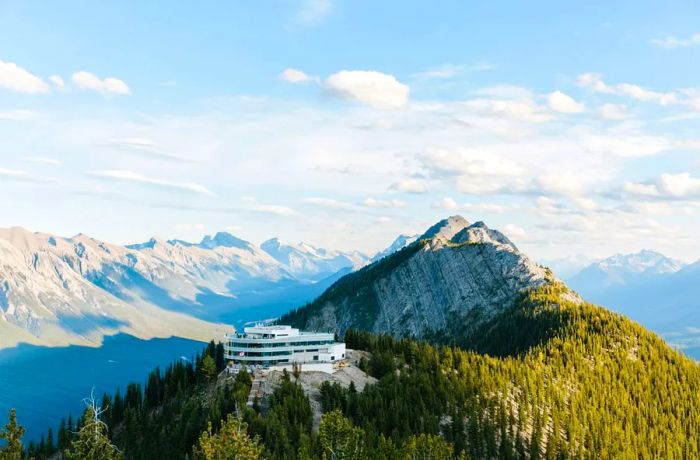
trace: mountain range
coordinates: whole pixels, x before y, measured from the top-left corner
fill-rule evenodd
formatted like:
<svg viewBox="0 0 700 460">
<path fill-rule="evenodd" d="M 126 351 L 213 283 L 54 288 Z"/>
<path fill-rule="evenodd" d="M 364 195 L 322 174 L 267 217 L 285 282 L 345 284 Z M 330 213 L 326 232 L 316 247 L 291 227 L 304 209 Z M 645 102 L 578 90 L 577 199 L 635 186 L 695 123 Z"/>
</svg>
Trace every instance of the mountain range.
<svg viewBox="0 0 700 460">
<path fill-rule="evenodd" d="M 625 315 L 663 336 L 669 343 L 682 349 L 691 356 L 700 359 L 700 261 L 690 264 L 664 256 L 657 252 L 644 250 L 633 254 L 617 254 L 590 265 L 567 279 L 567 283 L 588 300 L 612 309 Z"/>
<path fill-rule="evenodd" d="M 290 307 L 314 297 L 345 271 L 356 269 L 369 261 L 369 257 L 358 252 L 346 253 L 316 248 L 307 244 L 289 245 L 275 239 L 267 241 L 260 247 L 223 232 L 204 237 L 199 243 L 153 238 L 144 243 L 122 246 L 106 243 L 81 234 L 68 238 L 42 233 L 33 233 L 21 228 L 0 229 L 0 348 L 13 346 L 20 342 L 52 346 L 74 344 L 82 345 L 99 344 L 103 336 L 123 332 L 142 338 L 176 336 L 207 340 L 220 334 L 222 327 L 217 321 L 233 318 L 259 319 L 260 314 L 278 315 Z M 247 308 L 251 315 L 240 314 Z M 272 305 L 265 309 L 260 304 Z"/>
<path fill-rule="evenodd" d="M 532 260 L 502 233 L 479 221 L 474 223 L 455 215 L 433 225 L 417 238 L 400 238 L 395 247 L 366 265 L 342 268 L 350 274 L 332 276 L 332 284 L 317 298 L 282 316 L 278 321 L 303 328 L 334 331 L 365 358 L 356 365 L 378 379 L 361 390 L 329 384 L 319 390 L 324 413 L 335 409 L 366 433 L 369 458 L 378 458 L 394 442 L 405 447 L 413 435 L 434 435 L 474 458 L 699 458 L 700 366 L 627 317 L 587 302 L 545 266 Z M 308 280 L 321 273 L 321 260 L 307 260 L 314 254 L 333 261 L 338 255 L 297 245 L 287 248 L 276 240 L 259 248 L 228 235 L 215 235 L 195 244 L 154 240 L 129 247 L 111 246 L 80 236 L 64 239 L 12 229 L 4 237 L 3 258 L 26 270 L 11 274 L 18 279 L 5 291 L 4 317 L 24 318 L 56 304 L 59 292 L 82 293 L 86 300 L 71 315 L 77 317 L 97 316 L 93 288 L 141 311 L 161 294 L 177 304 L 162 303 L 159 311 L 190 318 L 206 288 L 214 295 L 236 299 L 235 286 L 253 286 L 260 278 L 276 284 L 292 278 L 294 269 Z M 236 408 L 235 397 L 247 398 L 251 381 L 237 378 L 238 392 L 214 382 L 201 354 L 192 362 L 179 361 L 162 374 L 158 369 L 149 375 L 143 395 L 140 385 L 131 385 L 123 398 L 115 393 L 109 431 L 128 458 L 158 458 L 166 448 L 172 450 L 171 458 L 185 458 L 207 421 L 219 419 Z M 315 439 L 310 420 L 302 423 L 287 414 L 312 414 L 304 389 L 285 374 L 286 382 L 262 406 L 270 403 L 269 410 L 244 409 L 248 433 L 263 440 L 269 458 L 296 458 L 302 438 Z M 598 262 L 579 278 L 612 288 L 635 285 L 639 278 L 685 280 L 690 291 L 697 269 L 648 251 Z M 223 347 L 211 343 L 207 352 L 214 373 L 224 369 Z M 60 311 L 51 311 L 36 326 L 64 324 L 63 311 L 74 306 L 67 302 Z M 59 289 L 30 290 L 45 285 L 26 283 L 28 275 L 52 285 L 63 279 Z M 132 311 L 119 304 L 103 312 Z M 17 315 L 22 304 L 29 314 Z M 181 434 L 189 429 L 186 443 Z"/>
</svg>

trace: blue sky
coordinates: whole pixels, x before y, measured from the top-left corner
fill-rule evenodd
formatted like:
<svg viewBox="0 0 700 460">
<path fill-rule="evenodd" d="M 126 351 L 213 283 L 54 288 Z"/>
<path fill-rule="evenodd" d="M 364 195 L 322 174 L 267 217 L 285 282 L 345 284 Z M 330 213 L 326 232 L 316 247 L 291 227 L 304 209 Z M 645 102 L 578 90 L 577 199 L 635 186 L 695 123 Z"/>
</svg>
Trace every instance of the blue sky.
<svg viewBox="0 0 700 460">
<path fill-rule="evenodd" d="M 80 232 L 121 244 L 157 236 L 193 239 L 225 229 L 256 243 L 273 236 L 336 248 L 373 252 L 384 247 L 400 232 L 416 233 L 443 216 L 459 213 L 503 230 L 530 254 L 546 260 L 580 253 L 594 257 L 650 247 L 689 261 L 700 257 L 696 228 L 700 218 L 700 5 L 695 2 L 492 2 L 392 2 L 307 0 L 275 2 L 211 2 L 196 6 L 183 2 L 1 2 L 0 17 L 0 224 L 68 235 Z"/>
</svg>

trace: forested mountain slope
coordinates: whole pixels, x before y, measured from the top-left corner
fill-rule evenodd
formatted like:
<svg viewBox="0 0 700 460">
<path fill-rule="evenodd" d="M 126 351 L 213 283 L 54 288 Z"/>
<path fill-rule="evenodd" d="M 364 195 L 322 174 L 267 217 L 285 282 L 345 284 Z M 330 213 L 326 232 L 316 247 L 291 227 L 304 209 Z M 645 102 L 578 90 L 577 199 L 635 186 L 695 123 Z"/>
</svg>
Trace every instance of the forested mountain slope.
<svg viewBox="0 0 700 460">
<path fill-rule="evenodd" d="M 256 402 L 252 409 L 242 409 L 240 402 L 250 384 L 244 380 L 213 384 L 213 375 L 223 367 L 221 347 L 210 346 L 206 356 L 149 377 L 145 387 L 131 386 L 124 397 L 104 399 L 113 440 L 127 458 L 155 458 L 166 449 L 170 458 L 201 457 L 196 447 L 196 433 L 212 422 L 210 441 L 229 412 L 235 412 L 249 439 L 261 441 L 262 457 L 271 459 L 322 458 L 373 459 L 450 458 L 557 459 L 562 458 L 613 459 L 700 458 L 700 366 L 665 344 L 659 337 L 625 317 L 585 302 L 545 269 L 529 261 L 506 237 L 482 224 L 471 224 L 454 217 L 430 229 L 420 241 L 338 282 L 317 301 L 283 318 L 301 326 L 326 325 L 342 334 L 349 348 L 369 351 L 370 359 L 359 366 L 379 380 L 359 391 L 330 384 L 321 387 L 324 416 L 319 434 L 312 431 L 310 405 L 292 375 L 268 399 Z M 381 297 L 376 291 L 394 283 L 397 297 L 403 288 L 412 296 L 428 292 L 419 302 Z"/>
</svg>

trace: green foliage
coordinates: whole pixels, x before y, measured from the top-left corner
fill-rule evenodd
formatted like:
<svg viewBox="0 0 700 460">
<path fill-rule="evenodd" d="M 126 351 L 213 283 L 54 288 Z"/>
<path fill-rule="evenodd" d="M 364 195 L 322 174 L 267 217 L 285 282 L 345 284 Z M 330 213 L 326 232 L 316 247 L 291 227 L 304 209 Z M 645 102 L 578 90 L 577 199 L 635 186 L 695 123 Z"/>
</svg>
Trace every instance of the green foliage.
<svg viewBox="0 0 700 460">
<path fill-rule="evenodd" d="M 311 435 L 311 430 L 313 419 L 313 413 L 308 399 L 299 384 L 291 381 L 289 374 L 285 371 L 279 385 L 268 399 L 268 406 L 265 414 L 256 416 L 250 419 L 250 430 L 252 434 L 260 437 L 264 443 L 266 456 L 270 458 L 296 458 L 298 451 Z"/>
<path fill-rule="evenodd" d="M 319 431 L 319 437 L 323 452 L 323 458 L 329 460 L 359 460 L 368 458 L 364 444 L 365 432 L 360 428 L 355 427 L 350 420 L 344 417 L 341 411 L 335 410 L 325 414 L 322 418 Z"/>
<path fill-rule="evenodd" d="M 247 433 L 247 424 L 229 414 L 218 433 L 214 434 L 212 424 L 209 423 L 207 431 L 202 434 L 195 449 L 195 458 L 202 460 L 257 460 L 262 458 L 263 447 L 257 439 L 251 439 Z"/>
<path fill-rule="evenodd" d="M 4 447 L 0 444 L 0 460 L 22 460 L 24 452 L 21 440 L 26 430 L 17 422 L 15 409 L 10 409 L 9 416 L 8 422 L 2 430 L 0 430 L 0 438 L 4 443 Z"/>
<path fill-rule="evenodd" d="M 369 445 L 381 445 L 381 434 L 390 435 L 395 444 L 405 443 L 415 433 L 440 435 L 453 444 L 457 453 L 466 452 L 474 458 L 700 458 L 700 367 L 663 343 L 658 337 L 619 315 L 575 299 L 563 284 L 551 283 L 527 293 L 519 304 L 490 323 L 478 337 L 460 337 L 454 338 L 472 351 L 445 345 L 438 347 L 408 340 L 348 331 L 345 337 L 348 347 L 367 350 L 375 355 L 389 351 L 394 355 L 398 374 L 391 373 L 359 394 L 326 391 L 325 406 L 342 408 L 354 423 L 367 429 Z"/>
<path fill-rule="evenodd" d="M 107 426 L 99 417 L 101 411 L 92 400 L 91 403 L 84 413 L 82 425 L 77 435 L 77 438 L 72 441 L 70 448 L 64 452 L 64 457 L 68 460 L 121 460 L 122 454 L 116 446 L 112 445 L 107 433 Z"/>
<path fill-rule="evenodd" d="M 103 400 L 104 416 L 114 442 L 128 459 L 186 458 L 196 443 L 217 446 L 226 440 L 230 413 L 238 412 L 233 428 L 241 437 L 246 423 L 249 439 L 260 439 L 263 457 L 274 459 L 371 458 L 390 460 L 445 458 L 557 459 L 562 458 L 621 459 L 658 458 L 700 458 L 700 366 L 665 345 L 661 339 L 621 316 L 578 300 L 560 283 L 552 282 L 524 294 L 518 304 L 488 322 L 479 334 L 447 335 L 431 343 L 349 330 L 344 335 L 348 348 L 368 351 L 370 358 L 361 365 L 379 380 L 361 391 L 332 382 L 319 386 L 323 416 L 319 435 L 312 430 L 313 415 L 308 398 L 294 378 L 285 372 L 273 394 L 256 403 L 256 410 L 244 409 L 252 381 L 245 371 L 227 385 L 209 383 L 204 370 L 207 355 L 218 365 L 218 346 L 213 344 L 192 363 L 177 362 L 162 373 L 155 369 L 143 388 L 136 384 Z M 58 445 L 65 444 L 71 430 L 80 430 L 87 420 L 79 420 L 77 429 L 69 418 L 65 429 L 58 428 Z M 49 441 L 35 451 L 46 452 Z"/>
<path fill-rule="evenodd" d="M 445 460 L 457 458 L 454 453 L 453 445 L 448 444 L 441 436 L 421 434 L 419 435 L 410 437 L 404 444 L 400 450 L 399 454 L 399 458 L 409 460 Z"/>
<path fill-rule="evenodd" d="M 202 365 L 202 372 L 206 379 L 210 382 L 216 377 L 217 373 L 216 364 L 214 360 L 210 355 L 206 355 L 203 360 Z"/>
</svg>

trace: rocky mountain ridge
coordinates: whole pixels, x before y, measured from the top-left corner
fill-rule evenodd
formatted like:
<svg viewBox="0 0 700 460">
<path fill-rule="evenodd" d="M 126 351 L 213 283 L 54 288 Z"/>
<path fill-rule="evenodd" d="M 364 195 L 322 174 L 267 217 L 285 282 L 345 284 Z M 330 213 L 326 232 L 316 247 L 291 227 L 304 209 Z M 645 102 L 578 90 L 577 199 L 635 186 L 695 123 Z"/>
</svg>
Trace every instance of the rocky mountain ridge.
<svg viewBox="0 0 700 460">
<path fill-rule="evenodd" d="M 109 244 L 82 234 L 67 238 L 16 228 L 0 229 L 0 349 L 22 342 L 52 346 L 73 344 L 92 345 L 100 343 L 103 336 L 123 332 L 142 338 L 177 336 L 206 340 L 219 335 L 222 327 L 216 324 L 221 311 L 234 311 L 237 304 L 253 305 L 258 296 L 262 303 L 273 303 L 280 297 L 311 299 L 327 285 L 321 282 L 324 275 L 331 275 L 336 268 L 351 270 L 362 265 L 367 257 L 357 253 L 347 254 L 305 246 L 305 267 L 278 260 L 259 247 L 224 232 L 204 237 L 200 243 L 153 238 L 143 243 L 125 246 Z"/>
<path fill-rule="evenodd" d="M 315 301 L 283 317 L 280 321 L 311 329 L 330 330 L 341 333 L 350 328 L 421 338 L 446 331 L 450 334 L 463 335 L 471 333 L 499 313 L 516 303 L 525 291 L 541 286 L 555 279 L 551 271 L 528 258 L 503 234 L 486 226 L 483 222 L 471 223 L 460 216 L 453 216 L 432 226 L 416 241 L 398 252 L 341 279 Z"/>
</svg>

